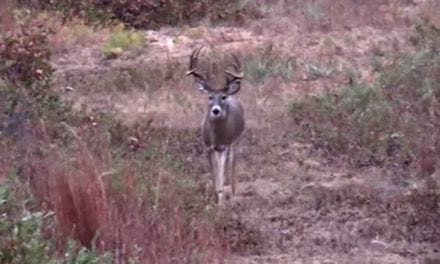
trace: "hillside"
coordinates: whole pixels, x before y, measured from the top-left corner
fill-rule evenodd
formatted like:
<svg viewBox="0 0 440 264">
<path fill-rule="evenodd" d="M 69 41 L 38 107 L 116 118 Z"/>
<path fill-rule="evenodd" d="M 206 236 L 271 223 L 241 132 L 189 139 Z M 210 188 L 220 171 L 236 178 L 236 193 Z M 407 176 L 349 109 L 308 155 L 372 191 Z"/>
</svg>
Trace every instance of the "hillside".
<svg viewBox="0 0 440 264">
<path fill-rule="evenodd" d="M 52 86 L 63 102 L 70 102 L 74 113 L 80 116 L 79 120 L 67 123 L 67 145 L 50 144 L 53 151 L 42 158 L 27 148 L 24 164 L 30 164 L 30 192 L 47 208 L 54 212 L 62 234 L 79 224 L 86 230 L 70 232 L 81 247 L 95 244 L 97 251 L 112 254 L 113 263 L 128 263 L 126 257 L 135 257 L 135 263 L 379 263 L 437 263 L 440 233 L 437 220 L 440 215 L 440 197 L 437 185 L 438 103 L 440 61 L 432 43 L 438 43 L 438 27 L 428 35 L 421 36 L 422 20 L 433 28 L 439 26 L 434 10 L 440 10 L 436 1 L 414 1 L 262 1 L 257 17 L 245 13 L 234 20 L 216 24 L 203 20 L 195 25 L 167 26 L 154 29 L 129 29 L 120 25 L 93 28 L 76 19 L 63 25 L 55 16 L 42 12 L 40 19 L 54 25 L 56 31 L 48 40 L 53 52 L 49 61 L 53 69 Z M 205 46 L 200 67 L 211 70 L 213 83 L 223 84 L 222 69 L 236 53 L 244 64 L 245 79 L 239 97 L 246 111 L 246 131 L 239 145 L 237 168 L 238 187 L 236 196 L 219 209 L 213 202 L 200 134 L 200 123 L 206 107 L 206 97 L 194 88 L 193 80 L 185 76 L 190 52 L 201 45 Z M 44 124 L 23 139 L 35 142 L 35 148 L 49 144 L 51 131 Z M 17 157 L 15 153 L 2 159 L 2 165 Z M 414 94 L 410 88 L 423 84 Z M 101 228 L 102 236 L 93 232 Z"/>
</svg>

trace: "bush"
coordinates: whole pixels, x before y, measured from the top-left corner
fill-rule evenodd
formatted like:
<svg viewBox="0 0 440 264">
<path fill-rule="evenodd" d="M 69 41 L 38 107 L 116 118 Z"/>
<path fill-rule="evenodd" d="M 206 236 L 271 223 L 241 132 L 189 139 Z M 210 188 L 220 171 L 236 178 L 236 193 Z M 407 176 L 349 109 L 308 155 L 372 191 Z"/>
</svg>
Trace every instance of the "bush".
<svg viewBox="0 0 440 264">
<path fill-rule="evenodd" d="M 24 186 L 12 180 L 2 181 L 0 185 L 0 231 L 3 235 L 0 239 L 0 263 L 47 263 L 50 259 L 49 255 L 54 252 L 49 242 L 45 240 L 42 232 L 43 224 L 45 218 L 50 218 L 50 214 L 46 215 L 37 211 L 30 211 L 27 203 L 32 199 Z"/>
<path fill-rule="evenodd" d="M 51 54 L 48 43 L 48 36 L 51 31 L 39 25 L 35 25 L 30 21 L 26 21 L 16 25 L 13 30 L 0 35 L 0 96 L 5 99 L 0 102 L 0 109 L 3 110 L 0 115 L 0 130 L 10 135 L 18 133 L 23 130 L 26 120 L 51 120 L 55 122 L 65 119 L 69 110 L 69 106 L 62 103 L 57 93 L 53 90 L 51 85 L 53 69 L 49 61 Z"/>
</svg>

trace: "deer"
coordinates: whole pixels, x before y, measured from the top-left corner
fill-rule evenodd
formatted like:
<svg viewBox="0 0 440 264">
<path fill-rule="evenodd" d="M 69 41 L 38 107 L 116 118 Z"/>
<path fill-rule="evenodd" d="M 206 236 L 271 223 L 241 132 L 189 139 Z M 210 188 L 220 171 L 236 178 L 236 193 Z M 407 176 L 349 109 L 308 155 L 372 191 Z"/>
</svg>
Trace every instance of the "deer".
<svg viewBox="0 0 440 264">
<path fill-rule="evenodd" d="M 231 182 L 232 196 L 235 196 L 235 168 L 234 149 L 238 141 L 241 137 L 245 128 L 245 121 L 244 110 L 239 100 L 235 96 L 240 90 L 241 84 L 244 74 L 241 70 L 241 66 L 240 62 L 236 56 L 232 55 L 234 60 L 233 71 L 226 69 L 224 71 L 227 75 L 225 85 L 219 89 L 214 89 L 210 84 L 207 78 L 197 71 L 197 64 L 200 52 L 204 46 L 195 49 L 190 56 L 189 63 L 189 69 L 185 75 L 192 76 L 200 91 L 208 96 L 207 110 L 202 121 L 202 135 L 209 171 L 213 179 L 218 204 L 223 204 L 223 192 L 226 168 L 229 163 L 230 169 L 229 178 Z"/>
</svg>

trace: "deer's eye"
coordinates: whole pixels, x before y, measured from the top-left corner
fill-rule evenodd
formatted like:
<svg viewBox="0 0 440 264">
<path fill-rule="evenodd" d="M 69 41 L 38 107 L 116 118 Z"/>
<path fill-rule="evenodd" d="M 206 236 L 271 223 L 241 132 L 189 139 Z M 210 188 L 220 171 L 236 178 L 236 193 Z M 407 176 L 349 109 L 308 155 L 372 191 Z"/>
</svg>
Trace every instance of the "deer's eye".
<svg viewBox="0 0 440 264">
<path fill-rule="evenodd" d="M 226 94 L 225 96 L 224 94 L 222 97 L 221 95 L 221 100 L 226 100 L 227 98 Z"/>
<path fill-rule="evenodd" d="M 213 100 L 213 96 L 211 95 L 207 98 L 211 101 Z"/>
</svg>

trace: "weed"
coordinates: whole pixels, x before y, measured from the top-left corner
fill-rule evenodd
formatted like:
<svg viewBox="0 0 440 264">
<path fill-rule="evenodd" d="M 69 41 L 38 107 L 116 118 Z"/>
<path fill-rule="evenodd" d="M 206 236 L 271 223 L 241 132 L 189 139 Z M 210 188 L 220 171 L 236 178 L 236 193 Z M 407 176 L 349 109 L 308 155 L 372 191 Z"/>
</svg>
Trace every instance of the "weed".
<svg viewBox="0 0 440 264">
<path fill-rule="evenodd" d="M 308 73 L 310 78 L 314 80 L 321 78 L 327 78 L 331 76 L 334 73 L 335 69 L 333 63 L 317 63 L 309 61 L 308 61 L 304 63 L 304 70 Z"/>
</svg>

